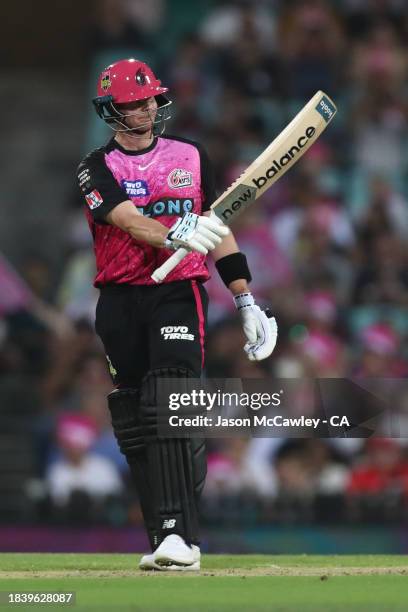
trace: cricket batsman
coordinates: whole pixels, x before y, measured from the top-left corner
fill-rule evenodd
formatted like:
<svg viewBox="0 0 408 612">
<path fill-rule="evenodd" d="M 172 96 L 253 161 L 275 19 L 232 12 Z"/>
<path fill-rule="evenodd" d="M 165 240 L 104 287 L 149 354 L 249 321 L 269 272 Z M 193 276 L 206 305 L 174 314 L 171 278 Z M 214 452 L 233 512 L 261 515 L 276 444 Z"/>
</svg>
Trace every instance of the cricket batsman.
<svg viewBox="0 0 408 612">
<path fill-rule="evenodd" d="M 256 304 L 248 288 L 251 277 L 247 262 L 228 228 L 210 214 L 209 207 L 216 198 L 214 174 L 206 153 L 200 144 L 176 136 L 164 136 L 165 123 L 170 117 L 167 91 L 146 63 L 133 59 L 125 59 L 108 66 L 99 77 L 94 105 L 97 113 L 113 130 L 113 137 L 107 144 L 87 155 L 78 168 L 79 187 L 84 198 L 86 215 L 93 238 L 97 272 L 94 285 L 101 291 L 96 310 L 95 328 L 103 343 L 115 389 L 107 397 L 113 429 L 122 453 L 126 456 L 138 493 L 152 552 L 141 557 L 140 568 L 147 570 L 200 570 L 198 503 L 207 472 L 204 440 L 161 438 L 157 436 L 156 394 L 160 378 L 183 380 L 200 377 L 203 370 L 208 299 L 204 284 L 209 277 L 205 256 L 211 251 L 218 272 L 229 290 L 240 313 L 247 342 L 243 348 L 251 360 L 263 360 L 273 352 L 277 337 L 276 321 L 265 314 Z M 161 284 L 156 284 L 150 275 L 180 246 L 190 252 Z"/>
</svg>

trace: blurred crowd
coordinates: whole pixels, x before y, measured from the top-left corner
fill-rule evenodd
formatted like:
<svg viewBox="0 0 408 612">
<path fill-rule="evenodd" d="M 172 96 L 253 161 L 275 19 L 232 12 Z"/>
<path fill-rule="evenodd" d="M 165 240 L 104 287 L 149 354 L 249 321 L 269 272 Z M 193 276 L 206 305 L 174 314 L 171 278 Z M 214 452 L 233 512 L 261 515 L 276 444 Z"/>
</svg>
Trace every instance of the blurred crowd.
<svg viewBox="0 0 408 612">
<path fill-rule="evenodd" d="M 279 325 L 279 341 L 272 358 L 262 363 L 248 362 L 242 350 L 243 336 L 231 298 L 214 271 L 207 286 L 210 296 L 210 328 L 206 356 L 206 374 L 211 377 L 358 377 L 405 378 L 408 373 L 408 268 L 407 264 L 408 220 L 408 85 L 407 72 L 408 10 L 404 0 L 236 0 L 190 4 L 160 0 L 99 0 L 94 20 L 85 35 L 90 66 L 99 66 L 104 59 L 133 55 L 150 63 L 169 90 L 173 116 L 167 132 L 197 140 L 206 147 L 215 169 L 218 191 L 222 192 L 269 143 L 319 88 L 332 97 L 340 110 L 327 131 L 297 165 L 236 222 L 233 229 L 242 251 L 247 255 L 253 278 L 251 288 L 260 304 L 271 307 Z M 92 286 L 94 270 L 92 243 L 79 195 L 67 194 L 66 224 L 68 245 L 58 284 L 53 283 L 52 264 L 38 252 L 28 252 L 18 271 L 4 258 L 0 260 L 0 399 L 5 389 L 17 388 L 13 403 L 0 409 L 17 417 L 20 401 L 29 396 L 32 400 L 27 411 L 35 464 L 24 491 L 41 518 L 66 521 L 99 520 L 120 524 L 140 522 L 140 510 L 110 428 L 106 397 L 112 387 L 101 345 L 92 328 L 97 292 Z M 398 520 L 408 512 L 408 446 L 403 439 L 321 440 L 235 439 L 210 441 L 204 516 L 216 522 L 225 516 L 257 521 Z M 72 162 L 72 177 L 84 149 L 102 144 L 109 136 L 101 121 L 96 132 L 89 127 L 85 143 L 78 143 L 78 159 Z M 89 101 L 83 106 L 91 127 L 95 121 Z M 91 90 L 98 73 L 88 76 Z"/>
</svg>

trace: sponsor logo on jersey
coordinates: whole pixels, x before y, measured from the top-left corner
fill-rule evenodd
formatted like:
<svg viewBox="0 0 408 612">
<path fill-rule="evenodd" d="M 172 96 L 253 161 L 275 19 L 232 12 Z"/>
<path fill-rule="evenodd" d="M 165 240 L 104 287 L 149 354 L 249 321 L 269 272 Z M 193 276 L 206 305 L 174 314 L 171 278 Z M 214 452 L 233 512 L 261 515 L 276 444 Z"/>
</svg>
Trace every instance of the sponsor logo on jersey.
<svg viewBox="0 0 408 612">
<path fill-rule="evenodd" d="M 79 186 L 83 192 L 87 192 L 85 191 L 91 186 L 90 179 L 90 172 L 88 168 L 83 169 L 78 175 Z"/>
<path fill-rule="evenodd" d="M 194 334 L 189 333 L 189 327 L 181 325 L 177 325 L 175 326 L 167 326 L 161 327 L 161 334 L 164 340 L 183 340 L 194 341 Z"/>
<path fill-rule="evenodd" d="M 93 190 L 93 191 L 86 195 L 85 198 L 88 205 L 91 210 L 98 208 L 103 202 L 103 199 L 101 195 L 98 190 Z"/>
<path fill-rule="evenodd" d="M 153 217 L 168 216 L 181 216 L 187 212 L 192 212 L 194 205 L 194 199 L 177 199 L 163 198 L 162 200 L 155 202 L 149 203 L 142 207 L 138 207 L 138 210 L 145 216 Z"/>
<path fill-rule="evenodd" d="M 146 180 L 128 180 L 122 179 L 121 184 L 122 188 L 126 191 L 127 195 L 131 197 L 142 197 L 146 196 L 150 194 Z"/>
<path fill-rule="evenodd" d="M 110 77 L 110 73 L 106 73 L 106 74 L 102 76 L 101 81 L 101 86 L 104 91 L 107 91 L 111 86 L 112 85 Z"/>
<path fill-rule="evenodd" d="M 146 165 L 145 166 L 139 165 L 138 168 L 140 171 L 144 171 L 145 170 L 153 164 L 155 163 L 155 160 L 153 160 Z"/>
<path fill-rule="evenodd" d="M 192 185 L 193 182 L 192 173 L 184 169 L 176 168 L 169 174 L 167 180 L 170 187 L 175 189 L 180 188 L 186 187 Z"/>
<path fill-rule="evenodd" d="M 171 529 L 175 527 L 176 523 L 176 519 L 164 519 L 162 526 L 162 529 Z"/>
</svg>

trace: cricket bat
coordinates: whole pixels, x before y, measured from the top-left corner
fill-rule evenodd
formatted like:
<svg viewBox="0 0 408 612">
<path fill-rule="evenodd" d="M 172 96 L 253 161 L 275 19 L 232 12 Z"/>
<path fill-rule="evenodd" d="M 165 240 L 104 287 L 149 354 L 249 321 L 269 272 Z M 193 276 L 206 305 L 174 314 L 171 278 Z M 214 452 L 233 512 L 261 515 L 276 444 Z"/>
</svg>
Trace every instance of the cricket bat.
<svg viewBox="0 0 408 612">
<path fill-rule="evenodd" d="M 215 215 L 223 224 L 230 225 L 234 220 L 241 213 L 268 189 L 302 156 L 317 139 L 333 118 L 337 111 L 335 104 L 325 93 L 319 90 L 286 127 L 263 152 L 241 175 L 211 206 L 211 216 Z M 179 247 L 152 275 L 153 280 L 158 283 L 162 282 L 166 277 L 182 260 L 191 251 Z"/>
</svg>

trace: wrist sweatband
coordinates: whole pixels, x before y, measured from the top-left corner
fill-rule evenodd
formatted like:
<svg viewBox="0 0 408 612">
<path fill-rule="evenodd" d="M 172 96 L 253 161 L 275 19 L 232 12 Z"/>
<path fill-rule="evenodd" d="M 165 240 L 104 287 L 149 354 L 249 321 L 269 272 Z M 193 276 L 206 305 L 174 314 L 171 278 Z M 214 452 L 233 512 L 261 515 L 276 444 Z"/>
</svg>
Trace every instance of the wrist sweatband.
<svg viewBox="0 0 408 612">
<path fill-rule="evenodd" d="M 214 263 L 220 276 L 227 288 L 232 281 L 240 279 L 246 279 L 249 283 L 252 279 L 245 256 L 242 252 L 237 252 L 223 257 Z"/>
</svg>

